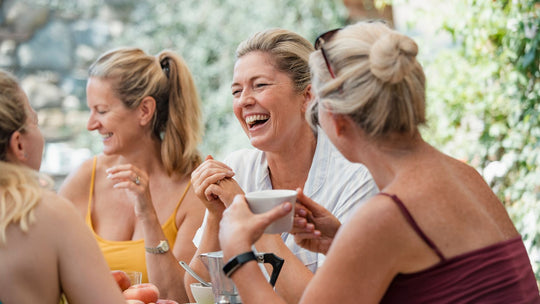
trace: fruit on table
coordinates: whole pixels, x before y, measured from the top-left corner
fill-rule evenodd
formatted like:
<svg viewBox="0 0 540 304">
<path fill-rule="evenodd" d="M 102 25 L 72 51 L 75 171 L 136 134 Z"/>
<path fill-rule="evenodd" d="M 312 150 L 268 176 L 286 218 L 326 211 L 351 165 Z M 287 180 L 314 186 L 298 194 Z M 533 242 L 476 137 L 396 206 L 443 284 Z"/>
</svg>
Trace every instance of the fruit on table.
<svg viewBox="0 0 540 304">
<path fill-rule="evenodd" d="M 126 273 L 120 270 L 112 270 L 111 273 L 121 290 L 123 291 L 127 289 L 131 286 L 131 283 L 129 278 Z"/>
<path fill-rule="evenodd" d="M 158 301 L 154 304 L 179 304 L 179 303 L 173 300 L 163 299 L 158 299 Z"/>
<path fill-rule="evenodd" d="M 159 290 L 154 284 L 150 283 L 139 284 L 133 285 L 123 291 L 124 297 L 128 300 L 139 300 L 146 304 L 149 303 L 154 303 L 158 300 L 159 296 Z"/>
</svg>

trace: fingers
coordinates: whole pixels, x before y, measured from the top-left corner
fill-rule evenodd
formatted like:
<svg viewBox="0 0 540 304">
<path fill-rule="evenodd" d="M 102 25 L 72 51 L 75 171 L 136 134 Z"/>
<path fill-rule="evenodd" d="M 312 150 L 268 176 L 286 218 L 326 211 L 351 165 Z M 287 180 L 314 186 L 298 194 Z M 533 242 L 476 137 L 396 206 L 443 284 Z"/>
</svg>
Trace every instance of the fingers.
<svg viewBox="0 0 540 304">
<path fill-rule="evenodd" d="M 319 239 L 321 236 L 321 232 L 317 230 L 315 230 L 312 232 L 298 233 L 294 234 L 295 242 L 299 243 L 300 242 L 304 240 L 312 240 Z"/>
<path fill-rule="evenodd" d="M 310 198 L 306 196 L 301 188 L 297 188 L 297 202 L 300 202 L 304 208 L 299 208 L 299 212 L 303 212 L 300 210 L 309 211 L 306 215 L 307 217 L 311 212 L 315 217 L 317 216 L 328 212 L 325 208 L 321 206 Z"/>
<path fill-rule="evenodd" d="M 141 185 L 146 186 L 148 183 L 148 179 L 146 173 L 134 166 L 130 164 L 125 164 L 111 167 L 106 170 L 107 178 L 115 182 L 113 187 L 118 188 L 131 188 L 135 189 L 136 187 Z"/>
<path fill-rule="evenodd" d="M 201 199 L 204 195 L 208 200 L 210 196 L 209 197 L 206 193 L 209 186 L 213 184 L 219 184 L 220 181 L 231 177 L 235 175 L 231 168 L 222 163 L 218 161 L 213 160 L 212 156 L 207 156 L 205 161 L 194 170 L 191 175 L 191 179 L 195 192 Z"/>
</svg>

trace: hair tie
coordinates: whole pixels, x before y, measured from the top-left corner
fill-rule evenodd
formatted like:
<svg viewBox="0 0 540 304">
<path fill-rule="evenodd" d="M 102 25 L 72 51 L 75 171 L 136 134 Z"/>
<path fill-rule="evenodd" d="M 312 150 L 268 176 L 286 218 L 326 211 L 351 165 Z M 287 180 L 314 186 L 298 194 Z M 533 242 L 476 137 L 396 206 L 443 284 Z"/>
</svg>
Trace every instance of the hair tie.
<svg viewBox="0 0 540 304">
<path fill-rule="evenodd" d="M 170 70 L 169 62 L 168 58 L 165 58 L 161 60 L 160 65 L 167 78 L 169 78 Z"/>
</svg>

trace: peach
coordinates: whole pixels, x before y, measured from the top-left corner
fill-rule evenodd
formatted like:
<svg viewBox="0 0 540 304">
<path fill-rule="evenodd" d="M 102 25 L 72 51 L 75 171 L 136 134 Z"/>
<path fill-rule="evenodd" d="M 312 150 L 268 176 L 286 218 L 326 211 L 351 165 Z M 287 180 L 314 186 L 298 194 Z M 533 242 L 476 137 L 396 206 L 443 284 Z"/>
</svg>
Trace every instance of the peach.
<svg viewBox="0 0 540 304">
<path fill-rule="evenodd" d="M 121 290 L 123 291 L 127 289 L 131 286 L 131 283 L 129 278 L 126 273 L 120 270 L 112 270 L 111 273 Z"/>
<path fill-rule="evenodd" d="M 129 300 L 133 299 L 134 300 L 139 300 L 145 303 L 149 303 L 156 302 L 159 297 L 159 290 L 154 284 L 150 283 L 144 283 L 142 284 L 138 284 L 130 286 L 129 288 L 123 291 L 124 297 Z"/>
<path fill-rule="evenodd" d="M 163 299 L 158 299 L 158 301 L 154 304 L 179 304 L 179 303 L 173 300 Z"/>
</svg>

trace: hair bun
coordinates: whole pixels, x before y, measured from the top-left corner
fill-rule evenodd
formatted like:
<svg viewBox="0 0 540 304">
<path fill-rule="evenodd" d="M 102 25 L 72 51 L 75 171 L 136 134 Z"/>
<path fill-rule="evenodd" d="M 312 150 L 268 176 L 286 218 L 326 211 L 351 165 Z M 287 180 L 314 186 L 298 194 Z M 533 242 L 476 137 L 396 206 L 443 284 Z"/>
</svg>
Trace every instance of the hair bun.
<svg viewBox="0 0 540 304">
<path fill-rule="evenodd" d="M 411 38 L 396 32 L 392 32 L 379 38 L 372 46 L 370 52 L 370 71 L 381 81 L 393 84 L 400 82 L 410 70 L 414 64 L 414 61 L 418 51 L 418 46 Z"/>
</svg>

